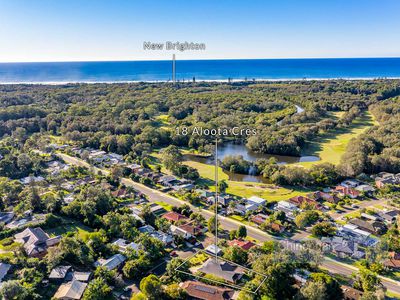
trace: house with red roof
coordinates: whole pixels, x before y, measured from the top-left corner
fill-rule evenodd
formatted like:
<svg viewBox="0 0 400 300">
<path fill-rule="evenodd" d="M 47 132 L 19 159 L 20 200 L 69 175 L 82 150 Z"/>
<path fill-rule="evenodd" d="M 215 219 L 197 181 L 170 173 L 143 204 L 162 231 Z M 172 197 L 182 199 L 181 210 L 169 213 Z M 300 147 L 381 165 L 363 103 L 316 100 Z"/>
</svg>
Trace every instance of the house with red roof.
<svg viewBox="0 0 400 300">
<path fill-rule="evenodd" d="M 187 218 L 183 215 L 173 211 L 171 211 L 166 213 L 161 217 L 169 221 L 174 223 L 181 220 L 186 220 Z"/>
<path fill-rule="evenodd" d="M 231 246 L 237 246 L 243 249 L 244 250 L 248 250 L 253 247 L 257 245 L 253 243 L 254 242 L 244 240 L 240 240 L 234 239 L 236 240 L 228 241 L 228 245 Z"/>
</svg>

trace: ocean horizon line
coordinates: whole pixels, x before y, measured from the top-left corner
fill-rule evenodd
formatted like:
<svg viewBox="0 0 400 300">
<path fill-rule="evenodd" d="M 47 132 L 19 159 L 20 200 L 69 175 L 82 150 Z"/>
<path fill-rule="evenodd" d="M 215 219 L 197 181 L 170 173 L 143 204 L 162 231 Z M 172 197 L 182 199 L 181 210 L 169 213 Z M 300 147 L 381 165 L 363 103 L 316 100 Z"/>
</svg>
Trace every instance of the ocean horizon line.
<svg viewBox="0 0 400 300">
<path fill-rule="evenodd" d="M 386 56 L 346 57 L 302 57 L 272 58 L 210 58 L 188 59 L 176 59 L 176 61 L 188 61 L 186 62 L 195 61 L 236 61 L 249 60 L 253 61 L 262 60 L 341 60 L 341 59 L 345 60 L 360 59 L 360 60 L 367 59 L 400 59 L 400 55 L 398 56 Z M 109 62 L 114 63 L 122 62 L 120 63 L 133 62 L 171 62 L 172 58 L 170 59 L 142 59 L 138 60 L 133 59 L 113 60 L 71 60 L 49 61 L 9 61 L 11 62 L 4 61 L 0 61 L 0 64 L 25 64 L 48 63 L 105 63 Z"/>
</svg>

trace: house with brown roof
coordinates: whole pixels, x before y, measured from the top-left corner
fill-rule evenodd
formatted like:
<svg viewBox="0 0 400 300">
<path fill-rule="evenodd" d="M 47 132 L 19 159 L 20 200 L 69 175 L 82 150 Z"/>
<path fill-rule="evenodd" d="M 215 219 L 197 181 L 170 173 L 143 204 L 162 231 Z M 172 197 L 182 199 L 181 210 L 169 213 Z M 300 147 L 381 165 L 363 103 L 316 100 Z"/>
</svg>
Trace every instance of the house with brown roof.
<svg viewBox="0 0 400 300">
<path fill-rule="evenodd" d="M 228 241 L 228 245 L 231 246 L 237 246 L 243 249 L 244 250 L 248 250 L 253 247 L 257 245 L 253 243 L 254 242 L 244 240 L 240 240 L 234 239 L 236 240 Z"/>
<path fill-rule="evenodd" d="M 300 196 L 296 196 L 289 199 L 289 202 L 299 207 L 300 207 L 304 205 L 309 205 L 314 207 L 317 209 L 321 209 L 322 207 L 318 202 L 310 198 L 305 196 L 299 195 Z"/>
<path fill-rule="evenodd" d="M 362 193 L 357 190 L 356 190 L 353 188 L 341 186 L 339 185 L 340 186 L 336 186 L 335 191 L 339 193 L 338 194 L 344 197 L 345 196 L 347 196 L 353 199 L 358 198 L 361 194 Z"/>
<path fill-rule="evenodd" d="M 51 238 L 39 227 L 35 228 L 28 228 L 18 234 L 14 235 L 15 242 L 23 244 L 24 249 L 27 255 L 33 257 L 39 257 L 45 255 L 47 251 L 47 248 L 58 244 L 61 239 L 61 236 L 58 236 Z"/>
<path fill-rule="evenodd" d="M 265 222 L 268 218 L 268 216 L 263 214 L 258 214 L 253 216 L 252 215 L 251 221 L 258 225 L 260 225 L 264 223 L 265 223 Z"/>
<path fill-rule="evenodd" d="M 234 291 L 231 289 L 220 287 L 213 286 L 203 283 L 195 281 L 186 281 L 181 283 L 180 282 L 180 287 L 186 291 L 188 295 L 191 299 L 212 300 L 228 300 L 233 299 Z"/>
<path fill-rule="evenodd" d="M 370 233 L 379 235 L 384 234 L 387 230 L 387 228 L 385 224 L 381 222 L 377 221 L 367 221 L 355 218 L 350 220 L 349 219 L 349 223 L 355 225 L 362 230 L 366 231 Z"/>
<path fill-rule="evenodd" d="M 187 218 L 183 215 L 173 211 L 171 211 L 166 213 L 161 217 L 169 221 L 174 223 L 179 221 L 182 220 L 186 220 Z"/>
<path fill-rule="evenodd" d="M 388 259 L 384 261 L 384 265 L 389 268 L 392 269 L 396 269 L 396 270 L 400 269 L 400 253 L 392 252 L 389 253 L 389 257 Z"/>
<path fill-rule="evenodd" d="M 341 288 L 343 292 L 344 298 L 346 300 L 358 300 L 362 297 L 363 293 L 362 291 L 353 288 L 351 287 L 342 285 Z"/>
</svg>

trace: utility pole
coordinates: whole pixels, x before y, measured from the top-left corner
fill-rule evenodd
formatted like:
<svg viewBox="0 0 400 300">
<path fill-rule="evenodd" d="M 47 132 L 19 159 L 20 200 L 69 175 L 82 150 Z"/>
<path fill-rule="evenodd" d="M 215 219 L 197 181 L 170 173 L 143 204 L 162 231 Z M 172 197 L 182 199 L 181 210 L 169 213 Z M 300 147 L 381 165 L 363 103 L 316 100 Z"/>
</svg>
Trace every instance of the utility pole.
<svg viewBox="0 0 400 300">
<path fill-rule="evenodd" d="M 214 248 L 215 254 L 215 261 L 218 262 L 218 253 L 217 249 L 218 241 L 218 139 L 216 136 L 215 145 L 215 204 L 214 202 L 215 208 L 215 250 Z"/>
</svg>

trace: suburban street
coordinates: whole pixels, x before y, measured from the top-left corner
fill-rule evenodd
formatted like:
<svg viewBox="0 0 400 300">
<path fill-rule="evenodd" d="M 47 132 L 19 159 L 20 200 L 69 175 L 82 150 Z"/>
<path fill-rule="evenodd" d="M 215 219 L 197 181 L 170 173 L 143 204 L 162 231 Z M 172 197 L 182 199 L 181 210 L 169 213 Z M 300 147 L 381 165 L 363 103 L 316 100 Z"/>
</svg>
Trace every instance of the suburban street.
<svg viewBox="0 0 400 300">
<path fill-rule="evenodd" d="M 245 225 L 247 229 L 247 234 L 248 236 L 261 242 L 276 240 L 282 242 L 284 246 L 294 251 L 298 245 L 298 241 L 304 239 L 306 235 L 304 234 L 298 234 L 292 239 L 278 238 L 250 225 L 246 225 L 240 222 L 227 217 L 219 216 L 218 218 L 222 228 L 226 230 L 235 230 L 241 225 Z M 186 202 L 151 188 L 127 178 L 122 178 L 121 182 L 127 186 L 131 186 L 147 196 L 150 202 L 163 202 L 175 206 L 180 206 L 187 203 L 194 211 L 200 211 L 205 218 L 207 219 L 214 215 L 211 211 L 195 207 Z M 321 266 L 321 267 L 332 273 L 340 274 L 348 276 L 357 271 L 356 267 L 326 257 Z M 108 171 L 94 167 L 82 160 L 62 153 L 58 153 L 58 156 L 68 163 L 87 167 L 92 169 L 97 172 L 101 172 L 108 175 Z M 388 290 L 400 295 L 400 282 L 386 277 L 380 276 L 382 283 Z M 372 203 L 376 204 L 377 200 Z"/>
</svg>

